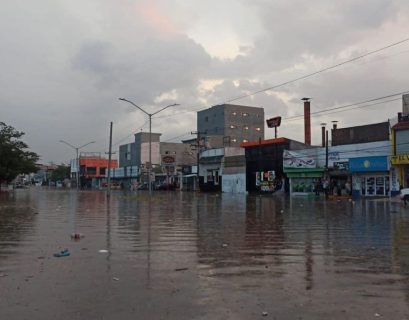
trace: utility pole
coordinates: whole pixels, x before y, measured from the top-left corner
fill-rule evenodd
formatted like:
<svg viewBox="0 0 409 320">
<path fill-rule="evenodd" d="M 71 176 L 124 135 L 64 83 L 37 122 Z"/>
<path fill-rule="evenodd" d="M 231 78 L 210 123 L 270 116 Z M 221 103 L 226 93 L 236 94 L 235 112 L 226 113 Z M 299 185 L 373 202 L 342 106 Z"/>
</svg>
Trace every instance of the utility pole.
<svg viewBox="0 0 409 320">
<path fill-rule="evenodd" d="M 108 166 L 108 174 L 107 191 L 107 195 L 108 199 L 110 197 L 111 189 L 111 167 L 112 149 L 112 136 L 113 122 L 110 122 L 110 126 L 109 143 L 109 147 Z"/>
<path fill-rule="evenodd" d="M 76 172 L 76 186 L 78 191 L 79 189 L 79 181 L 80 167 L 79 150 L 82 148 L 90 144 L 95 143 L 95 141 L 92 141 L 85 144 L 81 146 L 75 146 L 63 140 L 58 141 L 62 143 L 63 143 L 76 150 Z"/>
<path fill-rule="evenodd" d="M 165 107 L 153 113 L 149 113 L 133 102 L 129 100 L 123 98 L 119 98 L 119 100 L 126 102 L 132 105 L 147 115 L 149 119 L 149 164 L 148 168 L 149 194 L 151 197 L 152 193 L 152 183 L 151 179 L 152 169 L 152 134 L 151 130 L 152 126 L 152 116 L 153 116 L 166 109 L 170 107 L 176 106 L 180 105 L 175 103 L 175 104 L 168 105 Z"/>
<path fill-rule="evenodd" d="M 326 159 L 326 166 L 325 164 L 326 173 L 328 173 L 328 161 L 329 155 L 328 148 L 329 150 L 328 145 L 328 131 L 327 129 L 325 133 L 326 135 L 325 141 Z"/>
<path fill-rule="evenodd" d="M 191 146 L 193 146 L 196 148 L 197 154 L 197 190 L 199 186 L 199 180 L 200 174 L 199 174 L 200 156 L 200 149 L 201 151 L 200 144 L 201 134 L 207 134 L 207 132 L 192 131 L 191 134 L 193 135 L 197 135 L 196 144 L 192 144 Z"/>
</svg>

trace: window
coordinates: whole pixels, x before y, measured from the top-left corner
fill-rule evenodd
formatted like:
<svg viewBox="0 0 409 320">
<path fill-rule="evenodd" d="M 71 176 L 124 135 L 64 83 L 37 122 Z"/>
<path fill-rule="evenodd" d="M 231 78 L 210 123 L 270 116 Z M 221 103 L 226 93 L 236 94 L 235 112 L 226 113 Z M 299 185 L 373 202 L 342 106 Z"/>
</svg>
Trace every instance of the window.
<svg viewBox="0 0 409 320">
<path fill-rule="evenodd" d="M 224 136 L 223 139 L 223 145 L 225 146 L 229 146 L 231 141 L 230 136 Z"/>
<path fill-rule="evenodd" d="M 125 154 L 126 158 L 126 160 L 131 160 L 131 153 L 130 152 L 126 152 Z"/>
<path fill-rule="evenodd" d="M 86 174 L 91 175 L 96 175 L 97 169 L 96 167 L 87 167 L 86 170 Z"/>
<path fill-rule="evenodd" d="M 208 122 L 208 116 L 205 117 L 205 122 Z"/>
<path fill-rule="evenodd" d="M 100 170 L 100 175 L 105 175 L 106 173 L 106 167 L 101 167 Z"/>
</svg>

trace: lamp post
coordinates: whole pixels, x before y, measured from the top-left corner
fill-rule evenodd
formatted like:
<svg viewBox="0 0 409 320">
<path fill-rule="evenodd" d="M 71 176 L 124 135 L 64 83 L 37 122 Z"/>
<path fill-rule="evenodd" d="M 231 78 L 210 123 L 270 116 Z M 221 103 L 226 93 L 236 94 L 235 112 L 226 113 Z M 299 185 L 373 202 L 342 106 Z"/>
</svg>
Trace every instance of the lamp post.
<svg viewBox="0 0 409 320">
<path fill-rule="evenodd" d="M 124 101 L 129 103 L 140 110 L 148 116 L 149 120 L 149 160 L 148 173 L 149 193 L 151 196 L 152 192 L 151 178 L 152 160 L 152 146 L 151 148 L 152 140 L 151 134 L 152 120 L 152 116 L 153 116 L 166 109 L 169 107 L 176 106 L 180 104 L 174 104 L 168 105 L 165 107 L 153 113 L 149 113 L 131 101 L 123 98 L 119 98 L 119 100 Z"/>
<path fill-rule="evenodd" d="M 76 150 L 76 162 L 77 168 L 76 177 L 77 191 L 79 188 L 79 173 L 80 169 L 79 162 L 79 149 L 80 149 L 90 144 L 95 143 L 95 141 L 92 141 L 87 143 L 83 145 L 78 147 L 74 146 L 71 144 L 63 140 L 58 141 L 67 145 Z"/>
</svg>

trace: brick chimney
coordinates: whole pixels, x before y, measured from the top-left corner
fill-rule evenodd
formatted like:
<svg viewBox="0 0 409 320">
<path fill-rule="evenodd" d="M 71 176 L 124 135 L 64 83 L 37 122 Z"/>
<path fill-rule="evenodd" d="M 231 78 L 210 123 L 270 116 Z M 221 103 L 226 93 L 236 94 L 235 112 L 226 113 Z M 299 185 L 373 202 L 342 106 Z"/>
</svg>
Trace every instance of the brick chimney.
<svg viewBox="0 0 409 320">
<path fill-rule="evenodd" d="M 310 105 L 310 98 L 309 98 L 304 97 L 304 98 L 300 99 L 304 101 L 304 122 L 305 140 L 305 144 L 310 145 L 311 145 L 311 124 Z"/>
<path fill-rule="evenodd" d="M 326 143 L 326 123 L 321 123 L 322 139 L 322 147 L 325 147 Z"/>
</svg>

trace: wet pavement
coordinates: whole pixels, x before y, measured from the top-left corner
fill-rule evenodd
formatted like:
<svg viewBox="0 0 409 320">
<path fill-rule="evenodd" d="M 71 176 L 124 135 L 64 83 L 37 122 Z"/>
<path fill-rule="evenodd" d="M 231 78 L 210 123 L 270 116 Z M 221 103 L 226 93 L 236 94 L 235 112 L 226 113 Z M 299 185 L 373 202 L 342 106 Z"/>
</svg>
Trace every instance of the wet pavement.
<svg viewBox="0 0 409 320">
<path fill-rule="evenodd" d="M 33 189 L 0 194 L 0 319 L 278 319 L 409 319 L 409 209 L 394 201 L 332 201 L 274 196 L 255 196 L 170 192 L 156 192 L 151 199 L 146 191 L 135 193 L 114 192 L 108 202 L 104 192 L 94 191 Z M 52 255 L 68 248 L 70 256 L 57 258 Z M 85 235 L 79 239 L 71 239 L 73 232 Z"/>
</svg>

